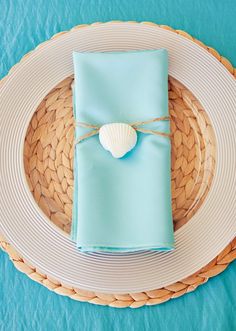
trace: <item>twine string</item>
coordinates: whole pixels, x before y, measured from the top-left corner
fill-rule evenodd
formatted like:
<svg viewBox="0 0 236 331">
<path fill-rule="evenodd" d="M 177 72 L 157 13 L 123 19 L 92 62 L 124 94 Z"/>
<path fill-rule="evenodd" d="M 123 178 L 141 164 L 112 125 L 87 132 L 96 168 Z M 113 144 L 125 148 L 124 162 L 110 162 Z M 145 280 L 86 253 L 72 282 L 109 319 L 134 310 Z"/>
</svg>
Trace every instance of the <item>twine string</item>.
<svg viewBox="0 0 236 331">
<path fill-rule="evenodd" d="M 152 123 L 162 121 L 169 121 L 170 119 L 170 117 L 168 116 L 162 116 L 164 117 L 159 117 L 144 121 L 142 121 L 134 122 L 130 124 L 132 127 L 136 127 L 141 126 L 143 125 Z"/>
<path fill-rule="evenodd" d="M 155 130 L 147 129 L 139 127 L 141 126 L 152 123 L 163 121 L 169 121 L 171 117 L 167 116 L 166 116 L 155 118 L 145 121 L 134 122 L 129 124 L 131 126 L 137 131 L 146 134 L 151 134 L 165 137 L 170 138 L 172 134 Z M 83 122 L 76 122 L 76 126 L 79 126 L 85 128 L 90 128 L 94 130 L 89 131 L 89 132 L 82 135 L 78 138 L 76 139 L 75 144 L 77 144 L 86 139 L 93 136 L 98 134 L 101 126 Z"/>
</svg>

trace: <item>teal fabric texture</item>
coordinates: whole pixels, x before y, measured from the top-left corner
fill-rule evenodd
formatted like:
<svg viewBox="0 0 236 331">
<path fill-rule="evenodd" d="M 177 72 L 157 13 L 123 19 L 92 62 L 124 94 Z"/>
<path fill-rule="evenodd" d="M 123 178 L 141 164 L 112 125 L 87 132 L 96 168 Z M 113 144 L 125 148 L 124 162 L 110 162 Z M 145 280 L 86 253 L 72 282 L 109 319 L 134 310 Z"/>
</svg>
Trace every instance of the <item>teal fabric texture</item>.
<svg viewBox="0 0 236 331">
<path fill-rule="evenodd" d="M 33 281 L 23 274 L 16 270 L 6 254 L 0 250 L 0 331 L 148 331 L 236 331 L 236 288 L 235 284 L 236 274 L 236 260 L 222 274 L 211 279 L 195 291 L 160 305 L 140 308 L 135 310 L 129 308 L 120 309 L 105 307 L 74 301 L 66 297 L 60 296 Z M 232 62 L 236 67 L 236 45 L 235 41 L 236 31 L 235 17 L 236 5 L 234 1 L 204 0 L 195 1 L 191 0 L 82 0 L 37 0 L 0 0 L 0 78 L 7 74 L 11 67 L 20 60 L 23 55 L 51 37 L 56 33 L 71 29 L 74 25 L 91 23 L 100 21 L 121 20 L 150 21 L 186 31 L 209 46 L 213 47 Z"/>
<path fill-rule="evenodd" d="M 76 144 L 74 168 L 75 174 L 73 220 L 72 237 L 81 251 L 107 251 L 118 252 L 144 250 L 168 250 L 173 249 L 174 238 L 173 232 L 171 204 L 170 163 L 170 138 L 166 137 L 138 132 L 138 139 L 135 147 L 122 158 L 114 158 L 111 153 L 104 149 L 100 143 L 98 135 L 87 138 Z M 74 53 L 74 115 L 76 121 L 100 126 L 111 123 L 124 123 L 128 124 L 169 116 L 168 109 L 168 58 L 166 49 L 161 50 L 122 52 L 88 53 Z M 169 133 L 169 121 L 157 121 L 143 127 L 165 133 Z M 76 139 L 92 130 L 76 125 Z"/>
</svg>

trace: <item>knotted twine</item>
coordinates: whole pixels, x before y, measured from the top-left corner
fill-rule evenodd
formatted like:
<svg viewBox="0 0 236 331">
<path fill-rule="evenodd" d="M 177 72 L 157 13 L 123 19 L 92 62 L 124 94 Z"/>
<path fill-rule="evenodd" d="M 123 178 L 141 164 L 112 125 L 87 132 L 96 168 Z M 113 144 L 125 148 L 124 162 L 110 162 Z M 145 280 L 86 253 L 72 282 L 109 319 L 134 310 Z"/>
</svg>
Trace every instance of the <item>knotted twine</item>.
<svg viewBox="0 0 236 331">
<path fill-rule="evenodd" d="M 144 121 L 134 122 L 129 124 L 132 128 L 139 132 L 147 134 L 151 134 L 165 137 L 170 138 L 172 134 L 155 130 L 147 129 L 140 127 L 141 126 L 152 123 L 162 121 L 166 121 L 170 120 L 170 116 L 164 116 L 162 117 L 154 118 L 150 120 Z M 76 122 L 76 126 L 78 126 L 92 129 L 92 130 L 82 135 L 77 139 L 76 138 L 75 144 L 77 144 L 86 139 L 95 135 L 99 134 L 99 131 L 101 127 L 96 125 L 82 122 Z"/>
</svg>

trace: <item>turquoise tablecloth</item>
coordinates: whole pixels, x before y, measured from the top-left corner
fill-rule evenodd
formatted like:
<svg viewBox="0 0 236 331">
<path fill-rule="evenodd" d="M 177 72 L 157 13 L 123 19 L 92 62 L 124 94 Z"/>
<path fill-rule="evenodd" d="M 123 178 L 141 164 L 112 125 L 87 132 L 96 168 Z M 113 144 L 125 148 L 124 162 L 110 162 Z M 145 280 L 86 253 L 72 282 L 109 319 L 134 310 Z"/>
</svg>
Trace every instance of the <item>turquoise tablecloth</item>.
<svg viewBox="0 0 236 331">
<path fill-rule="evenodd" d="M 120 310 L 104 307 L 94 306 L 87 303 L 75 302 L 67 298 L 58 296 L 30 280 L 24 275 L 16 271 L 5 254 L 0 252 L 0 331 L 59 331 L 76 330 L 85 331 L 89 330 L 102 331 L 162 330 L 201 331 L 236 331 L 236 262 L 231 265 L 224 273 L 213 279 L 193 293 L 159 306 L 146 307 L 136 310 L 126 309 Z M 207 44 L 214 47 L 236 65 L 236 28 L 235 21 L 236 5 L 234 1 L 201 0 L 197 1 L 191 0 L 101 0 L 60 0 L 56 1 L 50 0 L 0 0 L 0 77 L 4 76 L 12 66 L 27 52 L 59 31 L 66 30 L 78 24 L 98 21 L 121 20 L 151 21 L 172 26 L 177 29 L 184 29 Z"/>
</svg>

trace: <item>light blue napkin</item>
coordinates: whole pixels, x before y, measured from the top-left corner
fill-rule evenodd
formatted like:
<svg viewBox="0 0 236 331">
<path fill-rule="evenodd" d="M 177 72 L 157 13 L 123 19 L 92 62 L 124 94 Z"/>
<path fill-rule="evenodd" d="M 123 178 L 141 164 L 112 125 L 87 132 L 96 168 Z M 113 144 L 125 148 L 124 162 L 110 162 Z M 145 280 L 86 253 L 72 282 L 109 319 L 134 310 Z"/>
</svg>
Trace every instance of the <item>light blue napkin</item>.
<svg viewBox="0 0 236 331">
<path fill-rule="evenodd" d="M 144 250 L 171 250 L 174 246 L 171 203 L 170 164 L 170 157 L 171 147 L 169 138 L 150 134 L 138 133 L 137 145 L 122 158 L 116 159 L 101 146 L 98 135 L 85 139 L 75 146 L 74 168 L 74 192 L 73 219 L 71 237 L 81 251 L 105 251 L 118 252 Z M 73 95 L 74 99 L 74 116 L 76 121 L 99 125 L 117 122 L 129 123 L 148 120 L 168 115 L 168 62 L 166 49 L 141 51 L 94 53 L 73 53 L 75 79 Z M 153 129 L 169 133 L 169 121 L 163 121 L 143 126 L 147 129 Z M 77 126 L 75 135 L 75 139 L 92 130 Z"/>
</svg>

